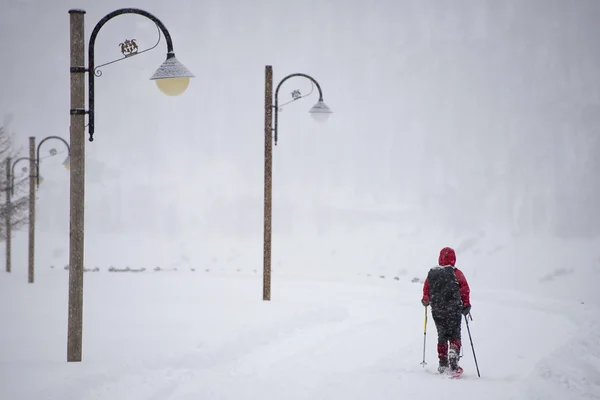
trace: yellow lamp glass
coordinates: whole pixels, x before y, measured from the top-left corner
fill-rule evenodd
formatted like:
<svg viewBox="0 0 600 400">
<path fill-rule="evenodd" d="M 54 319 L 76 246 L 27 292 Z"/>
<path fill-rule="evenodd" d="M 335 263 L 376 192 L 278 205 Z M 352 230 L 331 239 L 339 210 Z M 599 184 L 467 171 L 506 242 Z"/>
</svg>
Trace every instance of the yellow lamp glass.
<svg viewBox="0 0 600 400">
<path fill-rule="evenodd" d="M 161 92 L 168 96 L 176 96 L 180 95 L 185 92 L 188 87 L 190 82 L 190 78 L 186 77 L 180 78 L 170 78 L 156 79 L 155 81 L 157 86 Z"/>
</svg>

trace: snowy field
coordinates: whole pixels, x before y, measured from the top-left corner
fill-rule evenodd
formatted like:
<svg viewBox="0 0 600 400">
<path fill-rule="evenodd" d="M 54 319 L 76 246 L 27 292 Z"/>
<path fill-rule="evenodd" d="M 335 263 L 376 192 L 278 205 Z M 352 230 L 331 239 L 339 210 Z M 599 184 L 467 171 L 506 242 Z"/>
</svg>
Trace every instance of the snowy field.
<svg viewBox="0 0 600 400">
<path fill-rule="evenodd" d="M 421 367 L 423 339 L 423 307 L 419 305 L 422 283 L 412 281 L 412 271 L 396 277 L 373 274 L 358 274 L 359 266 L 344 274 L 296 274 L 284 270 L 273 274 L 272 302 L 262 302 L 262 275 L 249 268 L 189 268 L 178 267 L 177 271 L 109 272 L 107 268 L 85 274 L 83 363 L 66 363 L 67 292 L 68 272 L 61 267 L 39 266 L 35 285 L 28 285 L 22 268 L 11 274 L 0 274 L 0 344 L 0 399 L 107 399 L 346 399 L 434 399 L 444 393 L 448 399 L 600 399 L 600 315 L 596 304 L 575 299 L 551 300 L 535 294 L 490 288 L 458 255 L 472 287 L 473 317 L 470 327 L 482 377 L 478 378 L 464 321 L 463 328 L 464 358 L 460 361 L 466 372 L 460 382 L 436 375 L 435 329 L 431 317 L 428 324 L 426 367 Z M 597 283 L 599 275 L 590 268 L 588 277 Z M 568 275 L 554 283 L 568 287 Z M 587 287 L 580 279 L 579 294 Z M 422 279 L 427 268 L 420 266 Z"/>
</svg>

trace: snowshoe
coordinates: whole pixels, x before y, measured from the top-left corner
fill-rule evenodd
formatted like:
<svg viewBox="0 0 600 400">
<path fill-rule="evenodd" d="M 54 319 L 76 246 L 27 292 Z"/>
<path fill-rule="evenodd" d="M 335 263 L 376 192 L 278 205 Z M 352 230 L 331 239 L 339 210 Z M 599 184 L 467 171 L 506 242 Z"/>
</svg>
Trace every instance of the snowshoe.
<svg viewBox="0 0 600 400">
<path fill-rule="evenodd" d="M 440 360 L 439 362 L 438 371 L 440 374 L 444 374 L 448 372 L 449 368 L 449 365 L 447 360 Z"/>
<path fill-rule="evenodd" d="M 463 369 L 458 365 L 459 356 L 459 352 L 454 349 L 450 349 L 449 352 L 449 366 L 451 378 L 455 379 L 460 377 L 463 373 Z"/>
<path fill-rule="evenodd" d="M 450 369 L 450 378 L 453 379 L 458 379 L 462 376 L 463 372 L 463 369 L 459 366 L 455 369 Z"/>
</svg>

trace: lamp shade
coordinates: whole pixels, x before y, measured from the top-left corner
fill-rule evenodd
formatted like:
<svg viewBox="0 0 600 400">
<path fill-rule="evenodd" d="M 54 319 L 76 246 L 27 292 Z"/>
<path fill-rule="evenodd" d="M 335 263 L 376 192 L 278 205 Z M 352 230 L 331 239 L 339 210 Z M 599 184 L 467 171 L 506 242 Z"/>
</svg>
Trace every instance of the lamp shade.
<svg viewBox="0 0 600 400">
<path fill-rule="evenodd" d="M 177 96 L 183 93 L 189 85 L 189 79 L 195 76 L 182 64 L 178 61 L 174 55 L 169 55 L 167 58 L 156 71 L 150 79 L 155 80 L 158 87 L 163 93 L 169 96 Z"/>
<path fill-rule="evenodd" d="M 63 161 L 63 166 L 68 170 L 70 170 L 70 156 L 66 156 L 68 157 Z"/>
<path fill-rule="evenodd" d="M 329 117 L 332 113 L 332 110 L 326 105 L 322 99 L 321 98 L 309 111 L 309 112 L 317 122 L 325 122 Z"/>
</svg>

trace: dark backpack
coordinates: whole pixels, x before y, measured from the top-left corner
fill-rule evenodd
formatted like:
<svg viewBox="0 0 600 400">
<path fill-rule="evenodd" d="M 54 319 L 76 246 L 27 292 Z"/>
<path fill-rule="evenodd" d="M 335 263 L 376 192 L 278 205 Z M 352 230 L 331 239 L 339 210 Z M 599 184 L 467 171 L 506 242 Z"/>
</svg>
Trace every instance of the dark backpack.
<svg viewBox="0 0 600 400">
<path fill-rule="evenodd" d="M 454 309 L 460 309 L 462 306 L 462 300 L 460 294 L 460 287 L 453 268 L 437 266 L 431 269 L 428 274 L 429 290 L 430 304 L 431 302 L 432 309 L 445 309 L 449 310 Z"/>
</svg>

